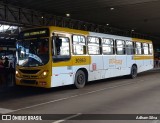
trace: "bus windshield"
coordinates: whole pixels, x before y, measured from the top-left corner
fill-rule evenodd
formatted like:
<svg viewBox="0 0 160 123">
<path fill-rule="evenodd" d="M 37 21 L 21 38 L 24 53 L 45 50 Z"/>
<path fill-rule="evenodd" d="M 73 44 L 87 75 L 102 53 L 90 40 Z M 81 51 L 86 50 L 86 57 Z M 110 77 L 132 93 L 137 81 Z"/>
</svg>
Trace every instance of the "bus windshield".
<svg viewBox="0 0 160 123">
<path fill-rule="evenodd" d="M 49 39 L 47 38 L 36 38 L 38 39 L 33 39 L 21 40 L 17 42 L 16 47 L 17 51 L 16 49 L 17 61 L 17 65 L 25 67 L 31 67 L 42 66 L 48 63 L 49 59 Z"/>
</svg>

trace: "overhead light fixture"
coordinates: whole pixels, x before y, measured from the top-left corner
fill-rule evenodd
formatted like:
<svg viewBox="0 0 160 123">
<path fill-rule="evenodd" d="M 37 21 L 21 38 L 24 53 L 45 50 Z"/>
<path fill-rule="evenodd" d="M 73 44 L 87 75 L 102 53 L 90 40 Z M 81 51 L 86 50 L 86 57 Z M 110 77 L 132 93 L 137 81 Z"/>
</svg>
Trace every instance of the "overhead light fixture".
<svg viewBox="0 0 160 123">
<path fill-rule="evenodd" d="M 114 10 L 116 8 L 111 7 L 110 10 Z"/>
<path fill-rule="evenodd" d="M 5 38 L 8 39 L 10 39 L 10 37 Z"/>
<path fill-rule="evenodd" d="M 106 25 L 109 26 L 108 22 Z"/>
<path fill-rule="evenodd" d="M 41 18 L 43 19 L 45 17 L 42 16 Z"/>
<path fill-rule="evenodd" d="M 67 17 L 71 17 L 70 16 L 69 12 L 68 14 L 66 14 Z"/>
<path fill-rule="evenodd" d="M 131 31 L 134 32 L 136 30 L 132 29 Z"/>
</svg>

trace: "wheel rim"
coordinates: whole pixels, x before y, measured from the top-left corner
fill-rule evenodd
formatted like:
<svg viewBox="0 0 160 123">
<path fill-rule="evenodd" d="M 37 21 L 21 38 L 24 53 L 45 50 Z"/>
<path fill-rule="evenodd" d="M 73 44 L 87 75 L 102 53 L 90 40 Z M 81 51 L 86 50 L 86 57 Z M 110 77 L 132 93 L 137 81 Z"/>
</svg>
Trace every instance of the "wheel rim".
<svg viewBox="0 0 160 123">
<path fill-rule="evenodd" d="M 79 74 L 77 77 L 77 83 L 81 85 L 84 83 L 84 78 L 83 74 Z"/>
</svg>

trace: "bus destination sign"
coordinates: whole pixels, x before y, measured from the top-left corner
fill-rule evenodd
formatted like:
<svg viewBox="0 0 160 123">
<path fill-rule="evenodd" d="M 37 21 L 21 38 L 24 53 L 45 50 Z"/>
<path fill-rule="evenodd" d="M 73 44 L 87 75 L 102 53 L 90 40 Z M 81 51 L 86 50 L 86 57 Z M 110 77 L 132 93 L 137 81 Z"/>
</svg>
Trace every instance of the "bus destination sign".
<svg viewBox="0 0 160 123">
<path fill-rule="evenodd" d="M 49 29 L 45 28 L 39 28 L 37 29 L 32 29 L 21 32 L 21 36 L 20 34 L 21 37 L 19 38 L 31 38 L 44 37 L 48 37 L 49 35 Z"/>
<path fill-rule="evenodd" d="M 29 32 L 24 33 L 24 37 L 37 35 L 46 34 L 46 30 L 42 31 Z"/>
</svg>

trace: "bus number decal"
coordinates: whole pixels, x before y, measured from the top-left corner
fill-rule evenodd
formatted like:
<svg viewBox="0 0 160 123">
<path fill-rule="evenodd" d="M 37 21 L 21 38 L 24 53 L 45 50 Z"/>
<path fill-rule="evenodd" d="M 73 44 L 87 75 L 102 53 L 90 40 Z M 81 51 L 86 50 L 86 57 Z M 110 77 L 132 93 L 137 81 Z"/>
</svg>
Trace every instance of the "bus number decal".
<svg viewBox="0 0 160 123">
<path fill-rule="evenodd" d="M 86 58 L 76 58 L 75 61 L 75 63 L 85 63 L 86 62 Z"/>
</svg>

